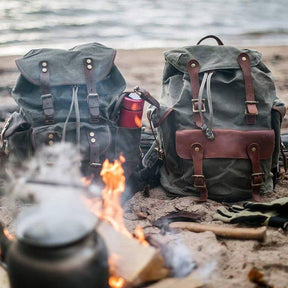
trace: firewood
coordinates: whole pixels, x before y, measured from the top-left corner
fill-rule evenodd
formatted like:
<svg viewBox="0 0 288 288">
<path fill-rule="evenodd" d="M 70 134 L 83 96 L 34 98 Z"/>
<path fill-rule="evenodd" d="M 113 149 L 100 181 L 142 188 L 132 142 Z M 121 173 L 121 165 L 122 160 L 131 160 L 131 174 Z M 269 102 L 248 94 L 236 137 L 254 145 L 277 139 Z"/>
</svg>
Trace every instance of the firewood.
<svg viewBox="0 0 288 288">
<path fill-rule="evenodd" d="M 165 263 L 160 251 L 151 246 L 143 246 L 138 240 L 131 238 L 120 232 L 115 230 L 111 225 L 104 221 L 99 224 L 97 231 L 102 237 L 106 244 L 109 256 L 113 262 L 113 274 L 123 278 L 129 285 L 139 285 L 151 281 L 156 281 L 164 278 L 168 276 L 169 270 L 165 267 Z"/>
<path fill-rule="evenodd" d="M 7 271 L 5 270 L 0 266 L 0 287 L 3 288 L 10 288 L 8 277 Z"/>
<path fill-rule="evenodd" d="M 204 286 L 204 284 L 201 280 L 196 278 L 194 275 L 194 272 L 187 277 L 181 278 L 167 278 L 154 284 L 147 287 L 145 288 L 173 288 L 177 287 L 182 288 L 199 288 Z"/>
</svg>

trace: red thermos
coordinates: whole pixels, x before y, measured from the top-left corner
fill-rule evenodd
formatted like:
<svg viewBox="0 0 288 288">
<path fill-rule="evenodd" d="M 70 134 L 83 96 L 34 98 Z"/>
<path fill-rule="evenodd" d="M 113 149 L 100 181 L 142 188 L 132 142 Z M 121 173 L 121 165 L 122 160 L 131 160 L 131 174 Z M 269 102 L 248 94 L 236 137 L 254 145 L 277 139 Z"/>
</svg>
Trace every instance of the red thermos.
<svg viewBox="0 0 288 288">
<path fill-rule="evenodd" d="M 136 128 L 140 128 L 142 125 L 142 117 L 144 104 L 144 100 L 140 98 L 140 96 L 136 93 L 131 93 L 128 95 L 124 96 L 122 103 L 121 111 L 120 113 L 119 126 L 121 127 Z"/>
</svg>

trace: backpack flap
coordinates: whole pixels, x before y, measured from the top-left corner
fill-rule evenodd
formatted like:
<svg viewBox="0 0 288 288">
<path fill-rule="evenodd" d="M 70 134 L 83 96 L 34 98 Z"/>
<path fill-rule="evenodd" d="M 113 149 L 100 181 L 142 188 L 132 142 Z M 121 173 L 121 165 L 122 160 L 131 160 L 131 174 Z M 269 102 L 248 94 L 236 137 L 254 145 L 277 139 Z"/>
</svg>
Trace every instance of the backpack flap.
<svg viewBox="0 0 288 288">
<path fill-rule="evenodd" d="M 239 64 L 237 60 L 238 56 L 242 53 L 245 53 L 250 57 L 251 67 L 258 65 L 261 60 L 262 54 L 258 51 L 246 49 L 238 49 L 234 47 L 228 46 L 218 46 L 202 45 L 200 46 L 190 46 L 165 52 L 164 54 L 165 60 L 175 67 L 175 68 L 183 73 L 187 73 L 187 66 L 188 62 L 192 59 L 196 59 L 200 64 L 200 68 L 199 72 L 202 72 L 223 69 L 239 69 Z"/>
<path fill-rule="evenodd" d="M 190 176 L 194 178 L 194 187 L 200 189 L 200 199 L 203 201 L 207 200 L 209 187 L 209 181 L 205 182 L 205 170 L 203 164 L 205 159 L 249 159 L 252 167 L 250 175 L 246 175 L 248 179 L 251 179 L 251 186 L 252 194 L 255 200 L 260 200 L 259 194 L 261 185 L 265 182 L 264 181 L 260 160 L 264 160 L 271 159 L 274 149 L 274 130 L 262 130 L 246 131 L 223 129 L 215 129 L 214 132 L 215 137 L 213 141 L 209 140 L 203 133 L 201 130 L 178 130 L 176 133 L 176 150 L 179 157 L 186 160 L 191 159 L 193 160 L 194 170 L 194 174 Z"/>
<path fill-rule="evenodd" d="M 47 124 L 59 121 L 64 121 L 71 103 L 72 93 L 73 87 L 79 86 L 78 98 L 81 117 L 84 121 L 89 121 L 89 114 L 98 109 L 102 117 L 108 118 L 116 100 L 125 88 L 126 83 L 122 75 L 114 63 L 116 51 L 97 43 L 92 43 L 75 47 L 69 50 L 53 49 L 46 49 L 32 50 L 20 59 L 16 60 L 17 66 L 21 74 L 12 92 L 13 97 L 22 109 L 22 112 L 29 122 L 36 122 L 40 124 L 44 122 Z"/>
<path fill-rule="evenodd" d="M 35 85 L 39 86 L 41 85 L 40 76 L 41 64 L 43 61 L 47 62 L 47 68 L 49 71 L 49 81 L 51 86 L 74 85 L 86 85 L 86 80 L 83 71 L 83 64 L 86 59 L 90 58 L 93 60 L 95 67 L 95 75 L 98 81 L 103 80 L 110 72 L 114 63 L 116 52 L 114 49 L 106 47 L 97 43 L 92 43 L 74 47 L 70 50 L 56 49 L 51 49 L 43 48 L 45 49 L 32 50 L 26 54 L 23 58 L 16 60 L 16 64 L 20 72 L 27 80 Z"/>
</svg>

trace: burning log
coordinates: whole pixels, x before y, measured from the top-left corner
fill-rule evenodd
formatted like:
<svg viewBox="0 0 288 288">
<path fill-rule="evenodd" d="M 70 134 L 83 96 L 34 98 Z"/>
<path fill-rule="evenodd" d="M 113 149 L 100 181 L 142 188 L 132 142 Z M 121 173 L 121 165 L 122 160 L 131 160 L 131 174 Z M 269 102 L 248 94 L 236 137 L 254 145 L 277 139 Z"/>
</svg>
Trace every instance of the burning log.
<svg viewBox="0 0 288 288">
<path fill-rule="evenodd" d="M 165 266 L 164 260 L 159 250 L 158 250 L 151 246 L 143 246 L 138 240 L 131 238 L 120 232 L 115 230 L 111 225 L 103 221 L 102 221 L 97 228 L 98 233 L 100 234 L 105 241 L 108 251 L 110 257 L 112 257 L 113 265 L 113 275 L 121 276 L 125 281 L 127 283 L 131 285 L 139 285 L 146 282 L 159 280 L 167 277 L 169 270 Z"/>
<path fill-rule="evenodd" d="M 0 287 L 3 288 L 9 288 L 10 286 L 7 272 L 1 267 L 0 268 Z"/>
</svg>

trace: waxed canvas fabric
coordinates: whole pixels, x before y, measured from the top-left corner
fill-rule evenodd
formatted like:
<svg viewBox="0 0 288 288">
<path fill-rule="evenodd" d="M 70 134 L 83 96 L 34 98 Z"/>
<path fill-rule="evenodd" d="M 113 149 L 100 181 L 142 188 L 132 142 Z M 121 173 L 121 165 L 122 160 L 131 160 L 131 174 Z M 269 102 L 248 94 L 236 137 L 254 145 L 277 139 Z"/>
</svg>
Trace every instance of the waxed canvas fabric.
<svg viewBox="0 0 288 288">
<path fill-rule="evenodd" d="M 277 97 L 274 82 L 270 71 L 261 60 L 261 54 L 257 51 L 226 46 L 197 45 L 172 50 L 165 52 L 165 65 L 163 75 L 163 87 L 160 101 L 161 109 L 151 108 L 151 119 L 157 131 L 157 138 L 165 156 L 165 165 L 161 170 L 161 184 L 166 190 L 168 194 L 186 196 L 199 194 L 197 190 L 193 185 L 193 161 L 183 159 L 177 155 L 175 144 L 175 135 L 177 130 L 199 129 L 195 124 L 193 120 L 191 82 L 186 66 L 191 59 L 196 59 L 200 64 L 199 78 L 200 84 L 205 72 L 214 72 L 211 81 L 211 91 L 213 111 L 213 129 L 254 130 L 267 130 L 274 129 L 275 135 L 275 144 L 273 156 L 269 159 L 261 160 L 261 169 L 264 174 L 264 184 L 261 189 L 262 191 L 273 190 L 271 169 L 277 166 L 279 155 L 279 139 L 281 119 L 285 112 L 284 103 Z M 204 159 L 203 167 L 209 198 L 221 201 L 231 201 L 251 198 L 251 164 L 249 159 Z M 242 72 L 236 58 L 242 53 L 248 54 L 251 62 L 251 70 L 258 112 L 255 125 L 247 125 L 245 111 L 245 86 Z M 206 124 L 209 120 L 209 108 L 206 103 L 206 111 L 203 115 Z M 207 100 L 207 93 L 204 89 L 203 98 Z"/>
<path fill-rule="evenodd" d="M 82 170 L 84 174 L 89 174 L 89 167 L 91 159 L 91 153 L 96 153 L 100 164 L 107 158 L 111 161 L 119 158 L 121 152 L 127 160 L 124 165 L 126 176 L 130 176 L 140 161 L 140 151 L 139 147 L 141 132 L 141 128 L 133 128 L 119 127 L 118 122 L 120 109 L 114 112 L 115 105 L 126 87 L 126 81 L 114 63 L 116 51 L 98 43 L 91 43 L 78 46 L 69 50 L 53 49 L 47 49 L 31 50 L 22 58 L 15 61 L 20 73 L 19 77 L 13 90 L 12 94 L 19 107 L 19 111 L 14 113 L 9 120 L 3 136 L 7 141 L 10 161 L 18 163 L 31 156 L 43 146 L 58 143 L 62 141 L 69 142 L 79 146 L 82 158 Z M 87 100 L 87 89 L 84 68 L 86 58 L 92 59 L 95 66 L 96 91 L 99 96 L 99 122 L 91 122 Z M 49 68 L 49 84 L 51 91 L 55 113 L 53 123 L 47 123 L 44 116 L 41 97 L 40 64 L 44 61 L 48 62 Z M 69 116 L 73 93 L 77 93 L 77 101 L 79 108 L 80 123 L 77 124 L 76 108 L 74 106 Z M 96 152 L 91 150 L 91 144 L 97 144 Z M 65 126 L 65 136 L 63 131 Z"/>
</svg>

